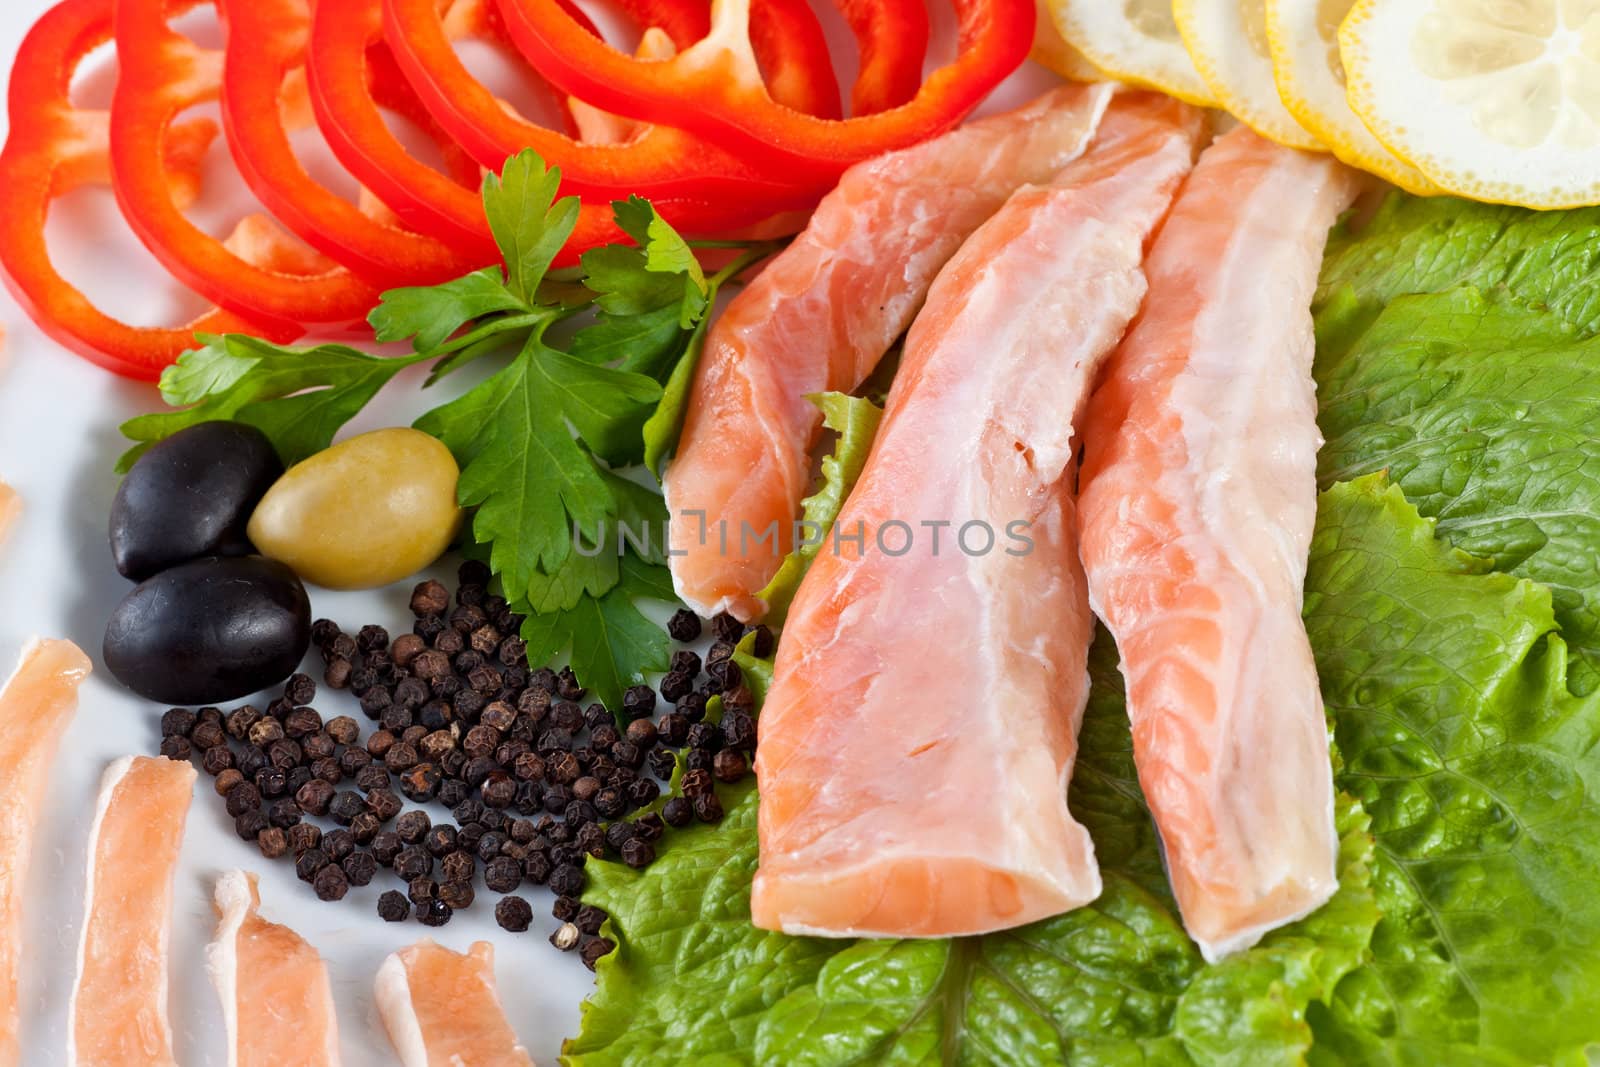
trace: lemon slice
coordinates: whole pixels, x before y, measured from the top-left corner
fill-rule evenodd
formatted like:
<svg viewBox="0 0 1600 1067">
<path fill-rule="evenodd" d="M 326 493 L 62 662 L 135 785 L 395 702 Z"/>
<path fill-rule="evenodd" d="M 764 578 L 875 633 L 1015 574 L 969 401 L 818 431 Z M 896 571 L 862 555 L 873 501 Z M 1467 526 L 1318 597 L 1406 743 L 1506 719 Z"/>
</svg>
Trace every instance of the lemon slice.
<svg viewBox="0 0 1600 1067">
<path fill-rule="evenodd" d="M 1053 21 L 1045 4 L 1045 0 L 1039 0 L 1037 8 L 1037 22 L 1034 43 L 1030 56 L 1032 60 L 1068 80 L 1086 82 L 1105 80 L 1107 76 L 1097 68 L 1080 52 L 1062 38 Z"/>
<path fill-rule="evenodd" d="M 1355 114 L 1346 100 L 1345 75 L 1338 49 L 1337 31 L 1355 0 L 1265 0 L 1266 24 L 1278 94 L 1290 113 L 1342 161 L 1377 175 L 1419 196 L 1439 193 L 1438 188 L 1414 167 L 1399 159 L 1379 142 Z"/>
<path fill-rule="evenodd" d="M 1168 0 L 1048 0 L 1053 21 L 1062 38 L 1108 75 L 1130 83 L 1158 89 L 1187 102 L 1208 107 L 1216 106 L 1214 98 L 1192 63 L 1176 27 Z"/>
<path fill-rule="evenodd" d="M 1475 199 L 1539 208 L 1560 208 L 1600 203 L 1600 3 L 1595 0 L 1358 0 L 1338 31 L 1351 106 L 1381 142 L 1444 190 Z"/>
<path fill-rule="evenodd" d="M 1308 150 L 1323 150 L 1321 143 L 1292 116 L 1278 96 L 1267 35 L 1263 0 L 1175 0 L 1173 7 L 1176 24 L 1193 63 L 1220 106 L 1270 140 L 1290 147 Z"/>
</svg>

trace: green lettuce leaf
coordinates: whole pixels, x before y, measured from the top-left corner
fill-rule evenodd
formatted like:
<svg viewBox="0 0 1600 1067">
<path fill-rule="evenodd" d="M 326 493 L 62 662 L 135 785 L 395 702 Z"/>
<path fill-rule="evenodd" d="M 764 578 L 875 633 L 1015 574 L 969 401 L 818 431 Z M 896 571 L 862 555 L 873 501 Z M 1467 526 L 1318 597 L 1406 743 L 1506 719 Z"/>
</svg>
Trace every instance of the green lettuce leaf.
<svg viewBox="0 0 1600 1067">
<path fill-rule="evenodd" d="M 676 831 L 665 840 L 656 863 L 644 871 L 591 860 L 588 901 L 606 909 L 619 950 L 599 963 L 597 992 L 584 1006 L 583 1030 L 565 1049 L 564 1061 L 575 1066 L 651 1062 L 780 1065 L 910 1063 L 1300 1063 L 1312 1039 L 1305 1010 L 1360 961 L 1377 918 L 1366 876 L 1371 841 L 1360 805 L 1340 798 L 1341 888 L 1331 904 L 1309 918 L 1271 934 L 1257 947 L 1214 967 L 1205 964 L 1184 932 L 1167 892 L 1153 830 L 1132 768 L 1131 743 L 1111 641 L 1102 634 L 1092 655 L 1093 693 L 1070 803 L 1095 836 L 1107 888 L 1095 905 L 1028 927 L 980 938 L 916 941 L 836 941 L 789 937 L 757 929 L 749 922 L 749 887 L 757 861 L 755 789 L 748 782 L 725 793 L 728 815 L 721 824 Z"/>
<path fill-rule="evenodd" d="M 1581 1048 L 1600 1054 L 1600 900 L 1592 885 L 1600 864 L 1600 695 L 1572 697 L 1565 686 L 1567 656 L 1547 589 L 1491 570 L 1489 564 L 1435 541 L 1433 526 L 1379 475 L 1324 493 L 1307 585 L 1308 628 L 1344 765 L 1337 781 L 1370 811 L 1376 838 L 1373 884 L 1382 918 L 1373 939 L 1373 962 L 1343 979 L 1328 1010 L 1315 1015 L 1321 1062 L 1416 1064 L 1583 1062 Z"/>
<path fill-rule="evenodd" d="M 1322 485 L 1386 469 L 1423 514 L 1439 520 L 1439 533 L 1456 546 L 1491 561 L 1495 569 L 1546 584 L 1554 591 L 1556 616 L 1573 657 L 1570 685 L 1581 694 L 1600 686 L 1600 570 L 1592 561 L 1600 536 L 1600 437 L 1591 432 L 1600 417 L 1600 209 L 1556 213 L 1393 195 L 1368 226 L 1335 237 L 1325 263 L 1317 311 L 1320 420 L 1327 443 L 1319 459 Z"/>
<path fill-rule="evenodd" d="M 821 460 L 821 481 L 814 493 L 805 498 L 802 505 L 802 522 L 817 533 L 817 541 L 801 543 L 786 557 L 771 581 L 757 596 L 769 606 L 765 621 L 775 626 L 781 624 L 805 574 L 823 543 L 822 537 L 835 523 L 846 499 L 864 467 L 883 414 L 883 408 L 871 400 L 829 391 L 809 399 L 823 412 L 825 427 L 837 435 L 833 450 Z"/>
</svg>

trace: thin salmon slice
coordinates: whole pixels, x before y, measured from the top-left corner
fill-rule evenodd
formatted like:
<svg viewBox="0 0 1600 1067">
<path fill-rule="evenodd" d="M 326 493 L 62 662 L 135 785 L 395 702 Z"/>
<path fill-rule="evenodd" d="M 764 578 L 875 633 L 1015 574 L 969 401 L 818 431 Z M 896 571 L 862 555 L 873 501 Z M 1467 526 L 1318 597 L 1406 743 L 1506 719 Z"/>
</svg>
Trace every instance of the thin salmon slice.
<svg viewBox="0 0 1600 1067">
<path fill-rule="evenodd" d="M 532 1067 L 533 1061 L 506 1020 L 498 998 L 493 969 L 493 945 L 477 941 L 466 954 L 460 954 L 425 939 L 389 956 L 379 969 L 375 986 L 376 1000 L 387 1031 L 403 1067 Z"/>
<path fill-rule="evenodd" d="M 167 1012 L 168 958 L 174 877 L 196 772 L 188 762 L 138 756 L 121 758 L 110 765 L 103 776 L 89 847 L 86 911 L 79 949 L 77 981 L 72 994 L 68 1040 L 68 1067 L 164 1067 L 175 1063 Z"/>
<path fill-rule="evenodd" d="M 88 657 L 71 642 L 60 640 L 34 640 L 24 649 L 17 668 L 0 692 L 0 1067 L 16 1067 L 21 1063 L 19 1031 L 19 985 L 23 937 L 22 910 L 34 834 L 38 823 L 49 774 L 61 739 L 77 710 L 79 686 L 92 670 Z"/>
<path fill-rule="evenodd" d="M 810 452 L 820 434 L 821 415 L 807 398 L 821 391 L 854 391 L 869 375 L 920 309 L 935 276 L 968 237 L 1024 184 L 1049 180 L 1088 145 L 1112 92 L 1108 85 L 1061 87 L 1016 111 L 966 125 L 924 144 L 878 157 L 851 168 L 819 206 L 804 232 L 735 298 L 712 327 L 696 373 L 682 434 L 664 482 L 671 522 L 672 574 L 679 597 L 706 616 L 726 609 L 748 622 L 766 612 L 760 596 L 793 545 L 793 529 L 811 474 Z"/>
<path fill-rule="evenodd" d="M 1188 930 L 1209 960 L 1254 944 L 1266 931 L 1313 911 L 1336 890 L 1334 798 L 1322 701 L 1300 609 L 1316 506 L 1315 455 L 1320 446 L 1312 368 L 1314 341 L 1309 307 L 1329 229 L 1358 190 L 1352 173 L 1329 159 L 1275 146 L 1242 126 L 1216 142 L 1202 157 L 1150 254 L 1146 306 L 1111 362 L 1089 408 L 1080 506 L 1083 554 L 1094 608 L 1117 639 L 1124 673 L 1139 777 L 1164 843 L 1171 881 Z"/>
<path fill-rule="evenodd" d="M 256 876 L 241 870 L 226 872 L 215 885 L 214 904 L 220 920 L 217 938 L 207 949 L 207 966 L 222 1002 L 229 1043 L 228 1058 L 229 1067 L 336 1067 L 340 1062 L 338 1033 L 330 982 L 324 962 L 316 950 L 290 928 L 261 919 L 259 912 L 260 900 Z"/>
<path fill-rule="evenodd" d="M 953 936 L 1007 929 L 1093 901 L 1102 889 L 1090 836 L 1068 811 L 1066 798 L 1088 686 L 1086 664 L 1093 626 L 1077 551 L 1074 493 L 1076 416 L 1102 360 L 1113 350 L 1144 296 L 1143 250 L 1193 162 L 1204 120 L 1198 110 L 1154 94 L 1125 94 L 1110 105 L 1094 147 L 1046 185 L 1021 190 L 969 240 L 938 278 L 912 330 L 871 456 L 838 521 L 842 533 L 865 532 L 864 546 L 840 538 L 820 551 L 791 605 L 759 731 L 759 862 L 751 908 L 756 925 L 796 934 L 836 936 Z M 940 543 L 930 537 L 929 522 L 946 523 Z"/>
<path fill-rule="evenodd" d="M 0 480 L 0 545 L 4 544 L 21 512 L 21 499 L 14 489 Z"/>
</svg>

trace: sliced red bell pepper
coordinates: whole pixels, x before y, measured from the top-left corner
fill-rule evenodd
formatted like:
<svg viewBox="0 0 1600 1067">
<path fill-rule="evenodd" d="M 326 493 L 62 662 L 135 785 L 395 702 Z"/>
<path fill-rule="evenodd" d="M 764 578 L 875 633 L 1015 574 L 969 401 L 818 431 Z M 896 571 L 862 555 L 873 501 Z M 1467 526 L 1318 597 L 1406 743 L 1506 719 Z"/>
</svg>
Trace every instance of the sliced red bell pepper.
<svg viewBox="0 0 1600 1067">
<path fill-rule="evenodd" d="M 187 219 L 174 201 L 158 163 L 169 128 L 184 109 L 219 98 L 222 79 L 222 53 L 202 48 L 170 27 L 168 20 L 198 5 L 198 0 L 116 0 L 114 22 L 120 72 L 111 112 L 111 151 L 113 187 L 125 217 L 144 243 L 180 280 L 219 305 L 240 314 L 298 324 L 348 324 L 361 320 L 377 301 L 378 290 L 343 267 L 324 261 L 305 274 L 255 265 Z"/>
<path fill-rule="evenodd" d="M 562 170 L 565 189 L 590 201 L 604 201 L 636 194 L 651 198 L 677 228 L 703 235 L 745 225 L 778 212 L 812 204 L 826 188 L 826 183 L 793 168 L 760 171 L 737 155 L 669 126 L 651 125 L 625 144 L 587 144 L 509 113 L 489 89 L 473 77 L 455 51 L 435 0 L 384 0 L 386 39 L 418 94 L 441 125 L 485 166 L 498 167 L 510 155 L 529 146 Z M 592 41 L 600 41 L 569 16 L 565 23 Z"/>
<path fill-rule="evenodd" d="M 916 96 L 923 83 L 923 70 L 931 32 L 926 5 L 922 0 L 835 0 L 835 5 L 851 27 L 858 44 L 860 59 L 858 75 L 852 90 L 852 114 L 858 116 L 870 114 L 900 106 Z M 759 33 L 756 10 L 752 8 L 750 30 L 753 39 Z M 775 94 L 772 99 L 781 104 L 786 102 Z"/>
<path fill-rule="evenodd" d="M 106 369 L 128 377 L 152 381 L 185 350 L 194 346 L 194 332 L 246 332 L 282 343 L 294 340 L 303 332 L 298 327 L 248 319 L 214 308 L 186 326 L 175 328 L 134 327 L 106 315 L 60 275 L 52 263 L 45 238 L 46 219 L 53 199 L 85 185 L 110 185 L 109 116 L 105 110 L 74 107 L 69 95 L 73 75 L 85 57 L 112 36 L 113 0 L 63 0 L 43 16 L 30 31 L 16 54 L 9 89 L 10 132 L 0 159 L 0 259 L 9 289 L 34 321 L 53 339 Z M 172 125 L 154 170 L 171 195 L 186 204 L 198 193 L 201 162 L 218 129 L 210 120 L 200 119 Z"/>
<path fill-rule="evenodd" d="M 288 79 L 303 69 L 310 30 L 310 0 L 218 0 L 218 11 L 227 35 L 221 103 L 223 122 L 233 156 L 246 182 L 270 213 L 302 239 L 376 287 L 434 284 L 459 276 L 495 260 L 482 246 L 453 245 L 375 218 L 313 178 L 295 155 L 281 102 Z M 428 118 L 403 82 L 388 88 L 403 115 L 430 134 L 445 154 L 470 163 Z M 479 169 L 472 163 L 470 173 L 475 179 Z"/>
<path fill-rule="evenodd" d="M 383 36 L 382 0 L 344 0 L 314 5 L 312 36 L 306 60 L 311 101 L 320 129 L 339 161 L 407 226 L 489 263 L 500 257 L 483 212 L 481 193 L 482 168 L 453 142 L 442 146 L 446 168 L 444 173 L 416 159 L 388 126 L 382 110 L 396 111 L 428 130 L 433 124 L 395 62 Z M 609 204 L 584 204 L 574 234 L 555 262 L 562 266 L 573 264 L 584 250 L 619 238 Z M 494 26 L 458 25 L 457 32 L 498 32 Z"/>
<path fill-rule="evenodd" d="M 749 23 L 751 0 L 723 0 L 715 5 L 712 31 L 704 40 L 668 60 L 646 60 L 625 54 L 584 32 L 557 0 L 498 0 L 510 34 L 537 69 L 563 90 L 602 108 L 648 122 L 670 121 L 767 168 L 815 167 L 833 176 L 859 160 L 932 137 L 956 124 L 1027 57 L 1035 27 L 1034 0 L 955 0 L 959 50 L 955 61 L 933 72 L 911 100 L 890 110 L 839 120 L 819 119 L 782 106 L 748 72 L 751 62 Z"/>
</svg>

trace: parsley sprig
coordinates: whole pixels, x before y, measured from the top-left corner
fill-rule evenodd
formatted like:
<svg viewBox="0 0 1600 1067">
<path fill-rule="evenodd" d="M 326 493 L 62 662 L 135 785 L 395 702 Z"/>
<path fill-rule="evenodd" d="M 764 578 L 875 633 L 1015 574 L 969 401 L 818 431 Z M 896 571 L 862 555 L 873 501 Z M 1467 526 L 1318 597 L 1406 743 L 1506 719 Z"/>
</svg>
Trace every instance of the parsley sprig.
<svg viewBox="0 0 1600 1067">
<path fill-rule="evenodd" d="M 415 426 L 445 442 L 460 463 L 459 501 L 472 510 L 471 539 L 499 578 L 508 601 L 525 616 L 530 659 L 545 663 L 567 652 L 580 679 L 603 699 L 617 706 L 623 688 L 668 665 L 667 638 L 635 607 L 635 601 L 674 599 L 664 564 L 665 507 L 658 493 L 626 474 L 641 462 L 658 472 L 681 427 L 689 384 L 719 288 L 776 248 L 772 243 L 735 244 L 733 261 L 708 278 L 689 244 L 641 197 L 614 203 L 616 223 L 631 241 L 585 252 L 578 268 L 551 269 L 579 219 L 577 197 L 558 197 L 561 174 L 529 150 L 508 161 L 501 175 L 485 178 L 484 209 L 505 261 L 440 285 L 389 290 L 369 319 L 378 342 L 410 341 L 411 353 L 380 358 L 340 344 L 293 349 L 243 335 L 206 336 L 161 377 L 161 393 L 171 410 L 130 419 L 122 429 L 136 444 L 118 464 L 124 471 L 149 444 L 197 422 L 235 418 L 266 431 L 288 464 L 319 451 L 403 369 L 431 362 L 426 389 L 481 357 L 510 356 L 492 375 L 417 419 Z M 652 532 L 650 543 L 616 547 L 618 525 Z M 576 331 L 552 328 L 586 312 L 591 319 Z"/>
</svg>

